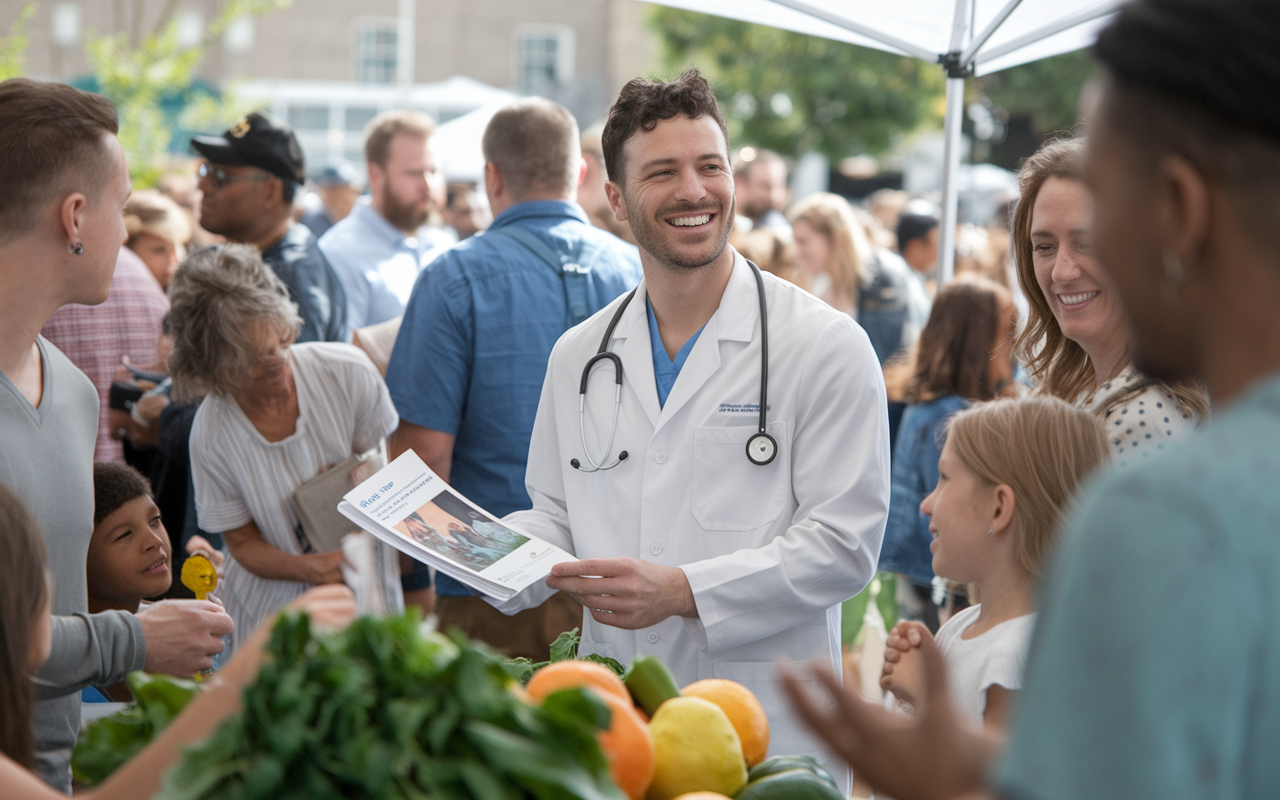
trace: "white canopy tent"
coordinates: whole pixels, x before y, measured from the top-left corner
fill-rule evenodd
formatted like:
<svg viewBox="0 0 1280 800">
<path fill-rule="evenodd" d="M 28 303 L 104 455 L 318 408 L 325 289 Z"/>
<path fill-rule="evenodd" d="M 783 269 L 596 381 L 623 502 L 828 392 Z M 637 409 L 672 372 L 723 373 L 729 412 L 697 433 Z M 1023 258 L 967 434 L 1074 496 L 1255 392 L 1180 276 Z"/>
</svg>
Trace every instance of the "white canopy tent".
<svg viewBox="0 0 1280 800">
<path fill-rule="evenodd" d="M 910 56 L 937 63 L 947 72 L 943 190 L 943 220 L 940 237 L 939 282 L 947 281 L 953 272 L 958 198 L 957 181 L 960 159 L 964 78 L 989 73 L 1088 46 L 1123 0 L 650 0 L 668 6 L 752 22 Z"/>
</svg>

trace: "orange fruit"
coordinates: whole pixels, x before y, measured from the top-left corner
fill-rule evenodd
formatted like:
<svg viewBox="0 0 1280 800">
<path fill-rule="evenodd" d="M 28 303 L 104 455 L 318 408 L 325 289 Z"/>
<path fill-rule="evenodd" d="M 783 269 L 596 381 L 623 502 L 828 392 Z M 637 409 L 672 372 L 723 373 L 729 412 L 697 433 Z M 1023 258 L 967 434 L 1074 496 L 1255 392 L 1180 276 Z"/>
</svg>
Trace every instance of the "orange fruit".
<svg viewBox="0 0 1280 800">
<path fill-rule="evenodd" d="M 699 697 L 709 701 L 721 708 L 729 718 L 741 741 L 744 757 L 748 766 L 754 766 L 764 760 L 767 754 L 770 736 L 767 717 L 757 698 L 745 687 L 734 681 L 722 679 L 706 679 L 691 684 L 680 690 L 683 696 Z"/>
<path fill-rule="evenodd" d="M 613 671 L 602 665 L 593 662 L 577 660 L 567 660 L 550 664 L 536 672 L 526 686 L 529 695 L 535 700 L 540 702 L 548 695 L 556 691 L 574 687 L 592 687 L 598 689 L 603 694 L 609 694 L 631 705 L 630 694 L 621 680 Z"/>
<path fill-rule="evenodd" d="M 609 706 L 611 713 L 610 727 L 600 732 L 597 737 L 601 747 L 609 762 L 614 781 L 631 800 L 643 800 L 654 774 L 654 749 L 648 728 L 631 706 L 630 700 L 623 701 L 612 695 L 597 690 L 597 694 Z"/>
</svg>

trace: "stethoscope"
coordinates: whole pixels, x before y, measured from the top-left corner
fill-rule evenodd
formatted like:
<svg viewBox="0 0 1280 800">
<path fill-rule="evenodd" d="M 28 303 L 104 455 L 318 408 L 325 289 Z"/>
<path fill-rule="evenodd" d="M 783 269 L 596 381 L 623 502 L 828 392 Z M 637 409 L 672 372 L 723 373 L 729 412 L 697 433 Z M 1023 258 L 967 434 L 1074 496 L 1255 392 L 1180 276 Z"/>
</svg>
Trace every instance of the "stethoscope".
<svg viewBox="0 0 1280 800">
<path fill-rule="evenodd" d="M 617 430 L 623 375 L 621 358 L 608 350 L 613 333 L 627 307 L 638 291 L 638 287 L 630 292 L 619 306 L 608 325 L 596 354 L 587 361 L 582 373 L 580 383 L 579 420 L 582 450 L 590 468 L 584 468 L 578 458 L 570 459 L 572 468 L 588 473 L 612 469 L 628 459 L 628 451 L 622 450 L 614 461 L 608 462 L 608 454 L 612 449 Z M 612 362 L 615 372 L 615 398 L 611 429 L 603 460 L 598 463 L 590 456 L 585 437 L 585 400 L 589 379 L 594 365 L 603 359 Z M 777 441 L 766 432 L 767 420 L 768 346 L 767 319 L 767 307 L 763 277 L 758 267 L 748 260 L 758 288 L 761 328 L 761 370 L 758 432 L 749 438 L 746 444 L 746 456 L 753 465 L 764 466 L 772 462 L 777 455 Z"/>
</svg>

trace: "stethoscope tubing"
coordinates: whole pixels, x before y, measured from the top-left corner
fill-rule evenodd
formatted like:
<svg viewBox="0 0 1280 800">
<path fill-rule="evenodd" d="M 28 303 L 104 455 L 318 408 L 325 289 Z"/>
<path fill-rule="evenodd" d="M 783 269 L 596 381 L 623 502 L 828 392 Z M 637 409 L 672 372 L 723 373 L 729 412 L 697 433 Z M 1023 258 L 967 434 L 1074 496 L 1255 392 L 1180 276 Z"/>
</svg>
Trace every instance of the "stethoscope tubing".
<svg viewBox="0 0 1280 800">
<path fill-rule="evenodd" d="M 620 357 L 608 350 L 613 333 L 626 309 L 638 291 L 638 286 L 628 294 L 614 314 L 604 334 L 597 352 L 587 362 L 582 372 L 580 382 L 579 415 L 580 440 L 583 453 L 591 469 L 584 468 L 578 459 L 571 459 L 570 464 L 573 468 L 587 473 L 612 469 L 628 458 L 627 450 L 621 451 L 617 459 L 610 462 L 608 455 L 616 438 L 623 378 L 623 369 Z M 585 436 L 585 400 L 588 383 L 593 367 L 602 359 L 611 361 L 615 370 L 615 398 L 611 430 L 604 457 L 599 463 L 589 454 Z M 757 284 L 761 327 L 761 371 L 758 430 L 746 443 L 747 460 L 759 466 L 765 466 L 773 461 L 777 453 L 777 442 L 767 431 L 768 343 L 767 303 L 763 277 L 757 265 L 747 260 Z"/>
</svg>

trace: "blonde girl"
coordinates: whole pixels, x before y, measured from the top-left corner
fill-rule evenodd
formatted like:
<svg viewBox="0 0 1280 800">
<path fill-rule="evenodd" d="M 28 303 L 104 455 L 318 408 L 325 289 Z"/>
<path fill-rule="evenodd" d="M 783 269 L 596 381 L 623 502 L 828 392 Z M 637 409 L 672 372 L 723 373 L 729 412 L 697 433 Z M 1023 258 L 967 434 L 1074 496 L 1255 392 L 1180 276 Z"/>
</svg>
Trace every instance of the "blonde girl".
<svg viewBox="0 0 1280 800">
<path fill-rule="evenodd" d="M 1016 692 L 1020 689 L 1025 658 L 1035 620 L 1034 589 L 1049 556 L 1063 515 L 1081 482 L 1109 459 L 1109 448 L 1100 420 L 1086 411 L 1049 396 L 984 403 L 958 413 L 950 422 L 940 461 L 938 486 L 921 502 L 921 511 L 929 516 L 934 571 L 944 578 L 976 586 L 980 603 L 957 613 L 940 628 L 935 639 L 948 664 L 954 697 L 964 714 L 990 728 L 1002 729 Z M 921 688 L 917 647 L 929 631 L 918 622 L 899 623 L 890 637 L 881 685 L 907 704 L 913 703 Z"/>
</svg>

